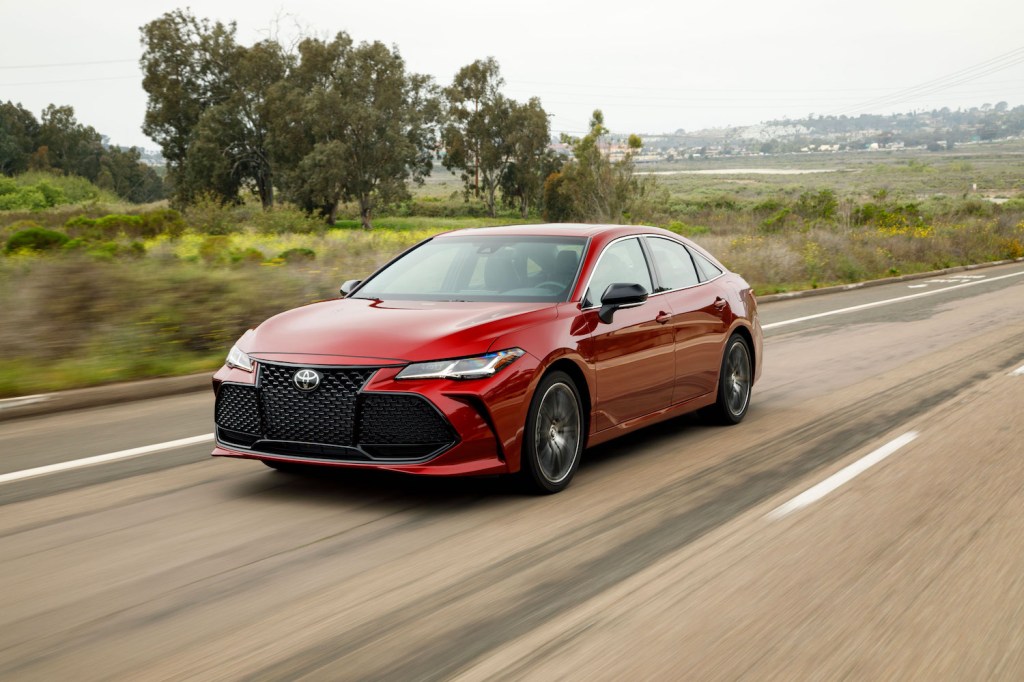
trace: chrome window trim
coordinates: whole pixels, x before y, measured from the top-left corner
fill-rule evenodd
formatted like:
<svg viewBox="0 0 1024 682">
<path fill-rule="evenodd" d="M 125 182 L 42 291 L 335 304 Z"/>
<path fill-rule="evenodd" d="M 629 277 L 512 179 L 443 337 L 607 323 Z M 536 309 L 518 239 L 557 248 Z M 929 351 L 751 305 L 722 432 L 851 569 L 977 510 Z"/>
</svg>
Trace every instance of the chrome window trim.
<svg viewBox="0 0 1024 682">
<path fill-rule="evenodd" d="M 713 282 L 725 275 L 725 271 L 723 269 L 717 276 L 711 279 L 700 281 L 695 284 L 661 291 L 656 294 L 657 295 L 690 289 Z M 693 261 L 692 250 L 684 243 L 668 237 L 659 235 L 642 235 L 647 238 L 658 239 L 663 239 L 681 245 L 691 256 L 691 261 Z M 694 267 L 699 280 L 701 272 L 694 260 Z"/>
<path fill-rule="evenodd" d="M 651 267 L 651 263 L 647 261 L 647 254 L 643 244 L 639 243 L 639 239 L 646 235 L 640 234 L 632 234 L 623 236 L 615 239 L 608 243 L 599 255 L 597 261 L 592 269 L 585 288 L 580 299 L 581 310 L 589 310 L 601 308 L 599 302 L 595 305 L 583 306 L 583 301 L 586 299 L 592 283 L 593 277 L 600 265 L 601 260 L 611 247 L 620 242 L 631 239 L 636 239 L 643 255 L 653 287 L 655 277 Z M 633 304 L 627 307 L 634 307 L 642 304 Z M 652 291 L 648 296 L 649 298 L 655 295 Z M 621 306 L 624 308 L 628 306 Z"/>
<path fill-rule="evenodd" d="M 581 311 L 600 309 L 600 304 L 583 306 L 583 302 L 587 296 L 593 276 L 596 271 L 605 252 L 615 243 L 628 239 L 664 239 L 680 245 L 690 253 L 690 248 L 684 243 L 666 236 L 641 233 L 617 238 L 607 244 L 600 254 L 588 280 L 587 285 L 583 290 L 583 294 L 580 300 Z M 648 299 L 663 295 L 697 287 L 713 282 L 725 275 L 725 269 L 716 277 L 687 286 L 650 293 Z M 655 279 L 654 274 L 651 270 L 653 265 L 650 261 L 647 266 L 653 283 Z M 635 307 L 642 304 L 634 304 L 626 307 Z M 644 252 L 645 260 L 647 257 L 646 248 Z M 700 274 L 698 269 L 697 273 L 699 278 Z M 695 270 L 698 265 L 694 264 Z"/>
</svg>

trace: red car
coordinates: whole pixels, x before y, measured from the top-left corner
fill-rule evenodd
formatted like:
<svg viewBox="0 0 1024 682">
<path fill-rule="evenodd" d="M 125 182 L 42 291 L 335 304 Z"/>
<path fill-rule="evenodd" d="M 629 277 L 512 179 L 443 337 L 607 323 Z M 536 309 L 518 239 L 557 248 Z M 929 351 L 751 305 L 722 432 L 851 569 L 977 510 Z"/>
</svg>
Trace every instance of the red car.
<svg viewBox="0 0 1024 682">
<path fill-rule="evenodd" d="M 755 298 L 748 284 L 691 241 L 659 228 L 563 224 L 470 229 L 441 234 L 409 249 L 362 282 L 345 282 L 341 297 L 283 312 L 243 334 L 214 378 L 217 455 L 257 459 L 276 469 L 295 470 L 313 465 L 374 468 L 429 475 L 473 475 L 518 473 L 540 492 L 558 492 L 569 484 L 587 447 L 699 408 L 723 423 L 738 423 L 747 413 L 752 386 L 761 371 L 762 338 Z"/>
</svg>

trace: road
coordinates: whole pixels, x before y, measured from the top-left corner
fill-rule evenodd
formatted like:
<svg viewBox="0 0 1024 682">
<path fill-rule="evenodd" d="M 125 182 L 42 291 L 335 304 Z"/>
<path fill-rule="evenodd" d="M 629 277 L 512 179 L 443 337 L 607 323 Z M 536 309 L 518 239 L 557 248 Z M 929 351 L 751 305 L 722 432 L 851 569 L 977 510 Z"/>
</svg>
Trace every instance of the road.
<svg viewBox="0 0 1024 682">
<path fill-rule="evenodd" d="M 499 479 L 447 480 L 346 473 L 311 479 L 274 472 L 257 463 L 210 459 L 204 442 L 0 484 L 0 679 L 657 679 L 1023 679 L 1024 671 L 1024 369 L 1024 263 L 764 305 L 766 365 L 746 422 L 736 427 L 710 427 L 688 416 L 589 451 L 572 487 L 555 497 L 526 497 Z M 195 394 L 0 423 L 0 477 L 38 467 L 210 433 L 212 396 Z"/>
</svg>

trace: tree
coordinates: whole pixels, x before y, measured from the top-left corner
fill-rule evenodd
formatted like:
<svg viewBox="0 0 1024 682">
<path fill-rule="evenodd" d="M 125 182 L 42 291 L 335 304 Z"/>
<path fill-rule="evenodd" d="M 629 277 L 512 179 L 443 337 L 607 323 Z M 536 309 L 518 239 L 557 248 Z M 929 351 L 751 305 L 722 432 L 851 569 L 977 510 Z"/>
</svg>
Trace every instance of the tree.
<svg viewBox="0 0 1024 682">
<path fill-rule="evenodd" d="M 240 188 L 247 187 L 259 197 L 263 208 L 269 208 L 273 203 L 273 170 L 268 149 L 270 107 L 268 100 L 272 87 L 284 77 L 290 60 L 275 41 L 264 41 L 247 48 L 239 47 L 232 58 L 230 68 L 234 91 L 222 102 L 206 108 L 198 120 L 186 158 L 189 166 L 184 172 L 190 194 L 213 187 L 226 200 L 235 199 Z"/>
<path fill-rule="evenodd" d="M 185 168 L 201 117 L 210 108 L 225 102 L 238 90 L 232 79 L 232 65 L 240 54 L 235 39 L 236 25 L 198 19 L 187 10 L 177 9 L 141 27 L 144 51 L 140 61 L 144 73 L 143 86 L 149 97 L 142 131 L 158 143 L 167 162 L 168 177 L 179 200 L 186 202 L 196 190 L 195 175 L 186 177 Z"/>
<path fill-rule="evenodd" d="M 135 147 L 125 150 L 115 147 L 105 148 L 99 158 L 100 173 L 95 181 L 98 186 L 111 191 L 133 203 L 147 203 L 162 199 L 164 195 L 163 182 L 159 175 L 150 167 L 140 161 L 140 151 Z"/>
<path fill-rule="evenodd" d="M 96 180 L 99 174 L 99 157 L 102 153 L 101 135 L 93 128 L 79 123 L 76 118 L 72 107 L 49 104 L 43 111 L 37 137 L 36 143 L 39 148 L 46 147 L 47 166 L 65 173 L 82 176 L 92 181 Z"/>
<path fill-rule="evenodd" d="M 37 144 L 39 124 L 34 115 L 19 104 L 8 101 L 0 104 L 0 174 L 13 175 L 28 170 L 30 157 L 37 148 Z"/>
<path fill-rule="evenodd" d="M 562 157 L 550 149 L 550 128 L 548 118 L 538 98 L 532 98 L 526 105 L 513 104 L 512 113 L 509 122 L 510 129 L 507 140 L 511 148 L 511 162 L 505 169 L 500 181 L 503 198 L 508 205 L 517 202 L 523 219 L 527 217 L 531 206 L 540 199 L 545 179 L 562 167 Z"/>
<path fill-rule="evenodd" d="M 561 176 L 552 188 L 552 198 L 561 203 L 569 202 L 571 219 L 586 222 L 618 224 L 628 219 L 636 219 L 649 208 L 648 203 L 655 195 L 657 185 L 652 177 L 639 178 L 634 175 L 633 154 L 642 147 L 642 140 L 637 135 L 629 135 L 623 157 L 617 161 L 611 161 L 606 140 L 609 132 L 605 126 L 602 111 L 594 110 L 588 134 L 581 138 L 564 135 L 562 139 L 572 148 L 573 158 L 562 169 Z"/>
<path fill-rule="evenodd" d="M 377 205 L 408 197 L 407 182 L 421 182 L 431 169 L 436 140 L 437 103 L 435 89 L 429 76 L 408 73 L 399 52 L 378 42 L 353 45 L 347 35 L 339 34 L 331 44 L 308 38 L 299 49 L 302 60 L 287 86 L 275 90 L 273 110 L 286 114 L 274 125 L 273 144 L 277 158 L 297 158 L 296 171 L 283 176 L 290 195 L 306 206 L 318 206 L 332 225 L 340 201 L 357 201 L 363 228 L 372 228 L 372 215 Z"/>
<path fill-rule="evenodd" d="M 447 105 L 446 122 L 442 134 L 445 167 L 450 170 L 460 169 L 467 197 L 471 194 L 478 198 L 483 195 L 490 217 L 495 215 L 496 192 L 505 169 L 512 161 L 513 152 L 510 138 L 514 103 L 499 92 L 503 82 L 496 59 L 490 57 L 484 60 L 478 60 L 460 69 L 450 86 L 443 91 Z"/>
<path fill-rule="evenodd" d="M 272 161 L 276 168 L 276 184 L 286 197 L 309 212 L 317 211 L 332 224 L 335 220 L 338 203 L 343 199 L 343 190 L 338 183 L 331 181 L 327 169 L 329 157 L 322 148 L 312 157 L 319 134 L 321 142 L 327 131 L 313 120 L 313 93 L 324 93 L 336 86 L 335 78 L 352 48 L 352 41 L 346 33 L 340 32 L 332 40 L 304 39 L 297 47 L 297 61 L 283 80 L 273 85 L 268 96 L 268 103 L 270 124 L 268 146 Z"/>
</svg>

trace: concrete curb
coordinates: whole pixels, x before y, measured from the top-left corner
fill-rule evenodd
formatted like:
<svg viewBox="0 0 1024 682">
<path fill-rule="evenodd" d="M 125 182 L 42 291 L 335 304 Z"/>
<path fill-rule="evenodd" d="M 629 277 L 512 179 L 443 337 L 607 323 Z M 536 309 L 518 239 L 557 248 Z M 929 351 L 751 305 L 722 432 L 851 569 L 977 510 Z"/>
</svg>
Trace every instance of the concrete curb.
<svg viewBox="0 0 1024 682">
<path fill-rule="evenodd" d="M 5 399 L 0 399 L 0 422 L 16 419 L 73 410 L 209 390 L 211 386 L 212 372 L 178 377 L 160 378 Z M 795 299 L 919 279 L 929 278 L 948 274 L 1022 262 L 1024 257 L 980 264 L 960 266 L 929 272 L 912 274 L 831 287 L 759 296 L 757 301 L 763 303 Z"/>
<path fill-rule="evenodd" d="M 158 378 L 20 397 L 0 400 L 0 422 L 21 418 L 146 399 L 210 390 L 212 372 L 176 377 Z"/>
</svg>

